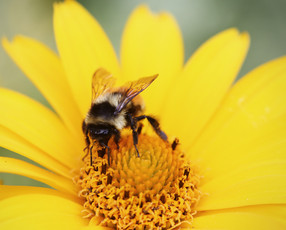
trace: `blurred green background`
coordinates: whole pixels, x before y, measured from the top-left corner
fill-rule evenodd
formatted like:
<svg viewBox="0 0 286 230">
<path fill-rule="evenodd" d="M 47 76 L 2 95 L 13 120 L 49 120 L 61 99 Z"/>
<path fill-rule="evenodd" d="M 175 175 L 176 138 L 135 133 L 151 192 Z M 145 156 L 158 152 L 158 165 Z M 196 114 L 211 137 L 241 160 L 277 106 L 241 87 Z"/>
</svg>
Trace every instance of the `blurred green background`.
<svg viewBox="0 0 286 230">
<path fill-rule="evenodd" d="M 225 29 L 232 27 L 236 27 L 241 31 L 249 31 L 251 38 L 251 44 L 249 52 L 244 65 L 239 75 L 239 78 L 252 69 L 261 64 L 275 58 L 286 54 L 286 0 L 259 0 L 261 1 L 235 0 L 162 0 L 145 1 L 137 0 L 107 0 L 103 1 L 87 0 L 80 1 L 99 22 L 102 26 L 113 44 L 118 54 L 123 29 L 128 16 L 135 7 L 139 4 L 146 3 L 155 13 L 164 10 L 171 12 L 177 20 L 183 34 L 185 49 L 185 59 L 187 59 L 202 43 L 215 34 Z M 1 37 L 7 37 L 10 41 L 16 34 L 21 34 L 38 39 L 56 51 L 55 41 L 53 35 L 52 19 L 53 11 L 53 4 L 54 0 L 12 0 L 8 1 L 0 0 L 0 29 Z M 29 81 L 10 59 L 1 47 L 0 52 L 0 86 L 16 90 L 32 97 L 44 104 L 49 106 L 46 101 L 39 92 Z M 43 185 L 28 178 L 6 174 L 1 174 L 0 178 L 6 184 L 18 184 Z M 0 149 L 0 155 L 18 156 L 4 149 Z"/>
</svg>

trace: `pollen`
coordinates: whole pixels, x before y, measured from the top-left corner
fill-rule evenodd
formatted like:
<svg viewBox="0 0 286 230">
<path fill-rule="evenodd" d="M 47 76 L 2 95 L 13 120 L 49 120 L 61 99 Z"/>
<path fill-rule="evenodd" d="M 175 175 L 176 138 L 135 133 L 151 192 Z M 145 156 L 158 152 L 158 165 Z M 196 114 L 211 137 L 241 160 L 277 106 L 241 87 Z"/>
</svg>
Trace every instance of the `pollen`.
<svg viewBox="0 0 286 230">
<path fill-rule="evenodd" d="M 196 213 L 196 206 L 200 199 L 201 193 L 198 188 L 200 180 L 191 162 L 186 161 L 185 156 L 178 145 L 174 151 L 171 144 L 163 141 L 157 137 L 152 137 L 140 134 L 138 148 L 141 157 L 138 157 L 133 144 L 132 136 L 123 136 L 119 144 L 119 148 L 114 144 L 110 142 L 111 156 L 111 162 L 108 166 L 107 156 L 101 157 L 97 157 L 95 150 L 92 167 L 88 157 L 84 160 L 84 164 L 75 180 L 79 188 L 79 195 L 83 200 L 83 217 L 91 220 L 103 226 L 110 227 L 116 229 L 174 229 L 182 224 L 191 226 L 193 217 Z"/>
</svg>

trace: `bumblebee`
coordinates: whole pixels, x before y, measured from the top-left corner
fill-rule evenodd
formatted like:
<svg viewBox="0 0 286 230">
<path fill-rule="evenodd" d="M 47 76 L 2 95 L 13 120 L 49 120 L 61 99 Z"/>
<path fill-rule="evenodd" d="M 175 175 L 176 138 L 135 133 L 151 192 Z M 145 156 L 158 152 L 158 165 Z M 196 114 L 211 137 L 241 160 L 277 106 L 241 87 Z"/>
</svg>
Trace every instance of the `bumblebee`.
<svg viewBox="0 0 286 230">
<path fill-rule="evenodd" d="M 101 67 L 94 73 L 92 80 L 92 101 L 91 106 L 82 124 L 82 129 L 85 136 L 86 148 L 90 154 L 90 165 L 92 165 L 92 148 L 96 142 L 102 149 L 101 157 L 105 154 L 107 149 L 108 159 L 108 163 L 110 166 L 110 148 L 108 145 L 109 140 L 113 137 L 118 148 L 122 130 L 127 128 L 132 129 L 133 141 L 138 157 L 140 156 L 137 146 L 138 142 L 138 135 L 141 131 L 142 125 L 137 123 L 146 118 L 158 136 L 165 141 L 167 141 L 167 136 L 160 128 L 160 124 L 154 117 L 143 114 L 144 110 L 144 104 L 142 98 L 138 95 L 144 90 L 156 79 L 158 75 L 147 77 L 143 77 L 136 81 L 130 82 L 123 86 L 118 88 L 114 88 L 115 79 L 111 74 Z"/>
</svg>

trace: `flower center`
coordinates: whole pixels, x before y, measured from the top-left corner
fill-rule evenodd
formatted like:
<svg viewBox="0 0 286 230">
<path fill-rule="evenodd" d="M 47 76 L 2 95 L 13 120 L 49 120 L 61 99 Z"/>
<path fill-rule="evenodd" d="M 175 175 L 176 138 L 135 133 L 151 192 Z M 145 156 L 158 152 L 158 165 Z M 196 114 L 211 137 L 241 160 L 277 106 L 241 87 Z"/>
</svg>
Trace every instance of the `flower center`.
<svg viewBox="0 0 286 230">
<path fill-rule="evenodd" d="M 183 153 L 178 146 L 176 148 L 157 137 L 152 137 L 140 134 L 138 148 L 140 155 L 139 158 L 133 145 L 132 136 L 123 136 L 119 144 L 119 149 L 114 143 L 110 143 L 111 157 L 110 167 L 107 162 L 107 154 L 102 158 L 96 156 L 96 151 L 93 152 L 94 157 L 92 167 L 88 157 L 85 159 L 85 163 L 75 181 L 79 185 L 80 189 L 79 195 L 84 199 L 84 212 L 86 218 L 95 218 L 100 219 L 100 224 L 118 229 L 150 229 L 157 228 L 166 229 L 173 228 L 184 222 L 191 223 L 193 215 L 196 213 L 195 207 L 200 197 L 200 191 L 198 190 L 199 178 L 190 162 L 186 161 Z"/>
</svg>

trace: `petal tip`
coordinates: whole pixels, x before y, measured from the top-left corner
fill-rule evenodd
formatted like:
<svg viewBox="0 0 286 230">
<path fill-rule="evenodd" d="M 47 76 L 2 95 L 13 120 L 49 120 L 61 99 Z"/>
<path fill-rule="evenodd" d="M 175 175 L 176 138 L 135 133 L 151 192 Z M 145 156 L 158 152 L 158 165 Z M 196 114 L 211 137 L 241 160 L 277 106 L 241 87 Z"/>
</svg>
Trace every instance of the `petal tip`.
<svg viewBox="0 0 286 230">
<path fill-rule="evenodd" d="M 6 52 L 7 53 L 9 54 L 9 51 L 11 51 L 12 47 L 13 44 L 12 44 L 14 40 L 14 39 L 13 37 L 12 41 L 9 41 L 7 37 L 3 37 L 1 40 L 2 46 L 3 48 Z"/>
<path fill-rule="evenodd" d="M 251 42 L 250 36 L 248 32 L 245 31 L 241 33 L 240 36 L 240 40 L 244 46 L 246 50 L 248 50 L 250 45 L 250 40 Z"/>
<path fill-rule="evenodd" d="M 166 11 L 162 11 L 158 14 L 158 18 L 162 20 L 164 20 L 171 21 L 169 20 L 173 21 L 176 21 L 172 14 Z"/>
<path fill-rule="evenodd" d="M 29 40 L 28 38 L 22 35 L 18 35 L 14 36 L 10 41 L 7 37 L 3 37 L 1 42 L 3 47 L 6 51 L 6 52 L 11 51 L 11 49 L 18 47 L 20 46 L 18 45 L 26 45 Z"/>
<path fill-rule="evenodd" d="M 143 4 L 139 5 L 136 9 L 135 7 L 134 12 L 135 13 L 146 15 L 150 15 L 154 17 L 158 17 L 158 19 L 163 19 L 161 20 L 168 19 L 166 20 L 174 19 L 173 15 L 167 11 L 153 12 L 147 4 Z"/>
<path fill-rule="evenodd" d="M 61 2 L 54 2 L 53 5 L 53 10 L 55 11 L 59 8 L 61 4 L 64 4 Z"/>
<path fill-rule="evenodd" d="M 238 36 L 239 34 L 239 30 L 237 28 L 233 27 L 229 28 L 221 32 L 221 33 L 225 33 L 226 35 L 226 33 Z"/>
<path fill-rule="evenodd" d="M 148 5 L 146 4 L 142 4 L 135 8 L 135 11 L 140 11 L 145 12 L 149 11 L 150 13 L 150 9 Z"/>
<path fill-rule="evenodd" d="M 77 3 L 76 1 L 72 0 L 64 0 L 66 1 L 58 2 L 54 2 L 53 5 L 54 11 L 59 10 L 62 8 L 66 7 L 70 7 L 72 5 L 76 5 Z"/>
<path fill-rule="evenodd" d="M 242 39 L 250 41 L 250 36 L 248 32 L 247 31 L 243 31 L 240 35 Z"/>
<path fill-rule="evenodd" d="M 9 41 L 8 41 L 7 37 L 2 37 L 1 41 L 2 45 L 4 48 L 9 45 Z"/>
<path fill-rule="evenodd" d="M 142 4 L 138 6 L 137 6 L 133 11 L 130 17 L 132 16 L 136 16 L 140 15 L 141 17 L 145 17 L 151 15 L 152 15 L 152 13 L 148 5 L 146 4 Z"/>
</svg>

